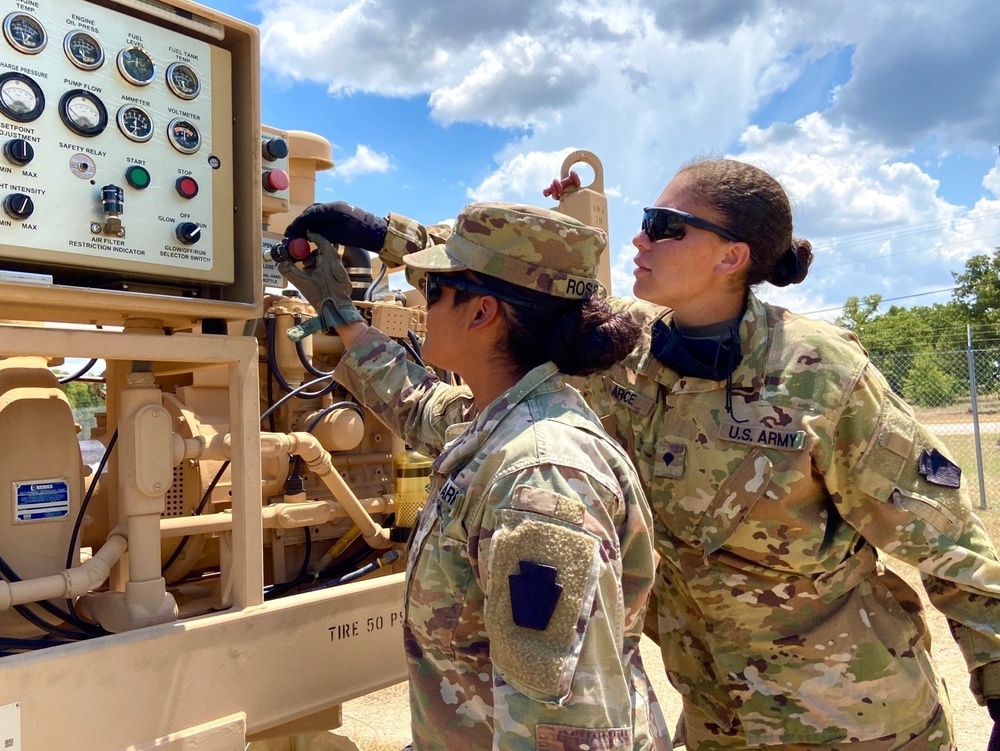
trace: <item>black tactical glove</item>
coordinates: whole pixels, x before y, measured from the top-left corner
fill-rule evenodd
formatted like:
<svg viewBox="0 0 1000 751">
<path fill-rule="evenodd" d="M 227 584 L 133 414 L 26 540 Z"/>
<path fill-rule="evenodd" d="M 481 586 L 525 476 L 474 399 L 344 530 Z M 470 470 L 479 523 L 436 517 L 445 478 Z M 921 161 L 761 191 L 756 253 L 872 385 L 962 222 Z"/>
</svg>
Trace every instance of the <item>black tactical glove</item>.
<svg viewBox="0 0 1000 751">
<path fill-rule="evenodd" d="M 377 253 L 382 247 L 386 236 L 388 223 L 385 218 L 376 216 L 359 208 L 342 201 L 325 203 L 315 203 L 308 207 L 286 227 L 284 234 L 287 239 L 305 238 L 309 231 L 322 236 L 332 243 L 345 246 L 351 246 Z"/>
</svg>

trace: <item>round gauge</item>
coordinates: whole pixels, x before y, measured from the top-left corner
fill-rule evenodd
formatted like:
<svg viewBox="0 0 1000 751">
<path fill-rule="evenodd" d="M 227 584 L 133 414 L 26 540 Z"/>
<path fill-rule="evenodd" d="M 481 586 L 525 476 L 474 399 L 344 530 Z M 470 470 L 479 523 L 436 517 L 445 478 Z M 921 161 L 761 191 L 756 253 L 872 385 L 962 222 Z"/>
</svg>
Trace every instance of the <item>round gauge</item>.
<svg viewBox="0 0 1000 751">
<path fill-rule="evenodd" d="M 196 152 L 201 147 L 201 135 L 195 126 L 185 119 L 177 118 L 168 123 L 168 133 L 171 144 L 178 150 L 184 153 L 188 154 Z"/>
<path fill-rule="evenodd" d="M 67 56 L 74 65 L 85 70 L 93 70 L 101 67 L 105 58 L 103 49 L 98 41 L 91 34 L 81 31 L 72 31 L 64 39 L 64 50 Z"/>
<path fill-rule="evenodd" d="M 60 115 L 64 123 L 73 131 L 81 136 L 92 137 L 101 134 L 107 125 L 108 119 L 107 111 L 103 103 L 93 94 L 81 89 L 74 89 L 65 93 L 60 100 L 59 109 Z"/>
<path fill-rule="evenodd" d="M 125 136 L 136 142 L 146 142 L 153 136 L 153 124 L 152 119 L 148 112 L 142 108 L 134 105 L 127 105 L 119 108 L 116 119 L 118 126 Z"/>
<path fill-rule="evenodd" d="M 169 87 L 179 98 L 191 100 L 198 96 L 201 88 L 201 83 L 196 73 L 189 65 L 182 63 L 173 63 L 167 68 L 166 79 Z"/>
<path fill-rule="evenodd" d="M 3 21 L 3 32 L 9 44 L 21 52 L 28 54 L 36 54 L 42 51 L 47 42 L 47 34 L 40 22 L 33 17 L 24 13 L 10 13 Z"/>
<path fill-rule="evenodd" d="M 137 46 L 131 46 L 120 51 L 117 58 L 119 70 L 124 78 L 134 84 L 141 86 L 148 84 L 153 78 L 155 74 L 155 66 L 152 59 L 145 50 Z"/>
<path fill-rule="evenodd" d="M 13 71 L 0 75 L 0 112 L 9 119 L 21 122 L 27 122 L 37 119 L 41 114 L 44 108 L 44 96 L 38 84 L 28 76 Z"/>
</svg>

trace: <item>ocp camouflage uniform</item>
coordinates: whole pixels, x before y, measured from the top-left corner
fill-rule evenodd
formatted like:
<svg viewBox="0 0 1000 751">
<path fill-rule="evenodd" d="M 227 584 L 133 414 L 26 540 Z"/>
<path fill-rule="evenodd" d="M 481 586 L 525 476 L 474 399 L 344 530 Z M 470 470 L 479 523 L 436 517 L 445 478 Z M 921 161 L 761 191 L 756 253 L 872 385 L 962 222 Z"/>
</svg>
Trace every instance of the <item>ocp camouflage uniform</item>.
<svg viewBox="0 0 1000 751">
<path fill-rule="evenodd" d="M 429 496 L 410 547 L 405 601 L 404 640 L 408 662 L 414 749 L 490 750 L 649 749 L 655 733 L 666 748 L 666 729 L 649 718 L 648 686 L 638 650 L 646 601 L 654 574 L 650 516 L 636 475 L 622 449 L 609 438 L 575 389 L 569 387 L 551 362 L 533 370 L 466 424 L 472 404 L 468 389 L 448 386 L 407 360 L 403 348 L 371 328 L 346 352 L 335 375 L 415 450 L 436 454 Z M 540 606 L 555 605 L 550 618 L 527 624 L 517 605 Z"/>
<path fill-rule="evenodd" d="M 981 685 L 1000 681 L 1000 565 L 992 545 L 941 442 L 915 420 L 909 407 L 895 396 L 851 333 L 763 303 L 751 293 L 739 329 L 743 358 L 732 375 L 732 415 L 726 411 L 726 383 L 679 376 L 651 356 L 651 326 L 658 317 L 669 323 L 670 311 L 634 300 L 613 301 L 647 324 L 643 338 L 628 359 L 584 383 L 584 396 L 634 460 L 653 508 L 657 550 L 661 558 L 655 590 L 659 604 L 659 636 L 668 676 L 684 699 L 688 748 L 724 748 L 799 743 L 831 746 L 887 737 L 891 747 L 929 726 L 945 728 L 948 700 L 931 664 L 927 629 L 916 592 L 881 564 L 876 548 L 919 568 L 931 603 L 946 615 L 972 675 L 972 691 L 982 700 Z M 391 217 L 387 256 L 447 237 L 447 227 L 425 229 L 401 217 Z M 930 742 L 951 747 L 947 732 L 930 732 Z M 827 548 L 822 545 L 828 523 L 836 525 Z"/>
</svg>

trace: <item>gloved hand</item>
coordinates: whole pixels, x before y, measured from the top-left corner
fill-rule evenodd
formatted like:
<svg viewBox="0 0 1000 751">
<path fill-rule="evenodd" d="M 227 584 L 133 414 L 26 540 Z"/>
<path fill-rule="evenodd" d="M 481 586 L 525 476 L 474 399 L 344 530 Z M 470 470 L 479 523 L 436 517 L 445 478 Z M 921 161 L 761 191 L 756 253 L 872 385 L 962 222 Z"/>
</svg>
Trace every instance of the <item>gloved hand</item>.
<svg viewBox="0 0 1000 751">
<path fill-rule="evenodd" d="M 986 702 L 987 708 L 994 724 L 988 747 L 988 751 L 1000 751 L 1000 697 L 987 697 Z"/>
<path fill-rule="evenodd" d="M 342 201 L 325 203 L 315 203 L 308 207 L 285 228 L 284 236 L 290 239 L 306 237 L 310 232 L 321 235 L 334 244 L 357 247 L 376 253 L 381 249 L 387 233 L 388 223 L 386 219 L 372 214 Z"/>
<path fill-rule="evenodd" d="M 285 255 L 276 265 L 283 276 L 295 285 L 318 312 L 318 317 L 288 331 L 289 337 L 296 341 L 316 330 L 327 330 L 364 320 L 351 298 L 352 286 L 351 281 L 336 249 L 324 236 L 308 231 L 305 236 L 317 246 L 317 251 L 302 262 L 301 267 Z"/>
</svg>

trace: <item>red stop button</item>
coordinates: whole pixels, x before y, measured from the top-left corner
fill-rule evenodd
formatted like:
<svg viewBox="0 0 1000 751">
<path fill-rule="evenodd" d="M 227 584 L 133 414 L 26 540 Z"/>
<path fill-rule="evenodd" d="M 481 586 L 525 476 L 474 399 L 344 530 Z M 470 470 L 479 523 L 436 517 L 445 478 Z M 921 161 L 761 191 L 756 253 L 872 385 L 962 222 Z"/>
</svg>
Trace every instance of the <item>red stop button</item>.
<svg viewBox="0 0 1000 751">
<path fill-rule="evenodd" d="M 175 183 L 175 188 L 178 194 L 183 198 L 190 199 L 196 196 L 199 191 L 199 187 L 197 181 L 193 178 L 189 176 L 182 176 L 177 179 Z"/>
<path fill-rule="evenodd" d="M 288 189 L 290 182 L 289 177 L 286 171 L 278 169 L 279 170 L 268 170 L 263 173 L 263 187 L 265 191 L 272 193 Z"/>
</svg>

